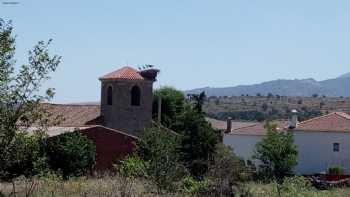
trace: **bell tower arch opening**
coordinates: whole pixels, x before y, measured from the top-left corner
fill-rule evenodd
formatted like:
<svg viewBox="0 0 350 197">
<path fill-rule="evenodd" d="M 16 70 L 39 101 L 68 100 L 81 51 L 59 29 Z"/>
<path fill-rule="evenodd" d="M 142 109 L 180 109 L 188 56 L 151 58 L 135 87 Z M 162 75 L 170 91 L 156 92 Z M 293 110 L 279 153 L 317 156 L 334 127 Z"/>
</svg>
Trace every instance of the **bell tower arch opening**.
<svg viewBox="0 0 350 197">
<path fill-rule="evenodd" d="M 131 92 L 131 105 L 134 106 L 140 106 L 141 102 L 140 104 L 141 98 L 141 91 L 139 87 L 135 85 L 135 86 L 132 87 Z"/>
<path fill-rule="evenodd" d="M 107 105 L 113 105 L 113 90 L 112 86 L 108 86 L 107 91 Z"/>
</svg>

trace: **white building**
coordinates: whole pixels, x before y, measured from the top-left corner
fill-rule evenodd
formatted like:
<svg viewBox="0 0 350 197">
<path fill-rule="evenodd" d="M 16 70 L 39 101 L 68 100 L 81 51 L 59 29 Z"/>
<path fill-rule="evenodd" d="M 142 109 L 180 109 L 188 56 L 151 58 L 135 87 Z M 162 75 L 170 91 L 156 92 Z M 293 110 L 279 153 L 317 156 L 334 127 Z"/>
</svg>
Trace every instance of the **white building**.
<svg viewBox="0 0 350 197">
<path fill-rule="evenodd" d="M 350 174 L 350 115 L 340 112 L 335 112 L 299 123 L 291 121 L 290 123 L 284 122 L 278 122 L 278 131 L 292 132 L 294 135 L 294 142 L 298 150 L 298 163 L 294 170 L 298 174 L 312 174 L 325 172 L 331 166 L 339 166 L 345 169 L 345 173 Z M 255 144 L 261 140 L 266 134 L 263 123 L 251 123 L 239 128 L 235 127 L 236 122 L 232 122 L 230 127 L 230 120 L 228 125 L 229 131 L 224 133 L 223 138 L 223 143 L 233 148 L 234 152 L 239 156 L 246 160 L 253 160 L 252 158 L 255 148 Z M 212 124 L 215 128 L 217 126 Z"/>
</svg>

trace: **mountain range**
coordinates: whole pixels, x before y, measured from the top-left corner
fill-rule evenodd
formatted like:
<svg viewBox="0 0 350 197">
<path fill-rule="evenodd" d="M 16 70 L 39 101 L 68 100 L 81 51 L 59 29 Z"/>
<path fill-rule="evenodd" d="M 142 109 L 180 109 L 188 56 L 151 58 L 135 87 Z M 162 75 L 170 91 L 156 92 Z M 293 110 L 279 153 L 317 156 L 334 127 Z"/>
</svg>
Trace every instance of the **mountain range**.
<svg viewBox="0 0 350 197">
<path fill-rule="evenodd" d="M 312 78 L 304 79 L 295 79 L 293 80 L 281 79 L 265 82 L 259 84 L 247 85 L 242 85 L 230 87 L 215 88 L 209 87 L 201 88 L 185 91 L 188 94 L 197 94 L 203 91 L 205 92 L 207 96 L 232 96 L 249 95 L 254 96 L 257 94 L 266 95 L 270 93 L 275 95 L 288 96 L 311 96 L 317 94 L 317 95 L 334 96 L 339 96 L 350 97 L 350 72 L 333 79 L 318 81 Z"/>
</svg>

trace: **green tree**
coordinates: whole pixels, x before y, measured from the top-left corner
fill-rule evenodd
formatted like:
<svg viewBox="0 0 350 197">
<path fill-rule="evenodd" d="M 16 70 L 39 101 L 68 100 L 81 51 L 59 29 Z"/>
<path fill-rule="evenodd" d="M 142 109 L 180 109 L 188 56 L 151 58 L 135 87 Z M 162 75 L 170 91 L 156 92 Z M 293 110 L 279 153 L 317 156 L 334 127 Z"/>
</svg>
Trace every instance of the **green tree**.
<svg viewBox="0 0 350 197">
<path fill-rule="evenodd" d="M 289 176 L 293 174 L 293 168 L 297 163 L 297 149 L 293 142 L 293 134 L 289 132 L 277 132 L 277 125 L 267 122 L 265 126 L 267 130 L 267 135 L 261 141 L 256 144 L 256 149 L 255 153 L 254 158 L 260 160 L 259 171 L 268 179 L 275 179 L 279 182 L 282 182 L 284 177 Z"/>
<path fill-rule="evenodd" d="M 127 197 L 132 196 L 135 180 L 138 178 L 147 176 L 146 170 L 147 170 L 148 163 L 142 160 L 138 155 L 134 154 L 129 156 L 128 157 L 128 158 L 123 161 L 122 160 L 122 165 L 118 166 L 119 165 L 114 165 L 114 166 L 122 179 L 122 180 L 119 186 L 120 188 L 120 193 L 121 197 Z"/>
<path fill-rule="evenodd" d="M 56 136 L 52 137 L 47 140 L 47 145 L 46 149 L 49 163 L 50 167 L 54 170 L 62 173 L 62 176 L 66 179 L 72 176 L 82 176 L 87 174 L 93 170 L 95 164 L 96 148 L 94 144 L 85 136 L 81 135 L 79 131 L 69 132 Z"/>
<path fill-rule="evenodd" d="M 196 177 L 200 177 L 207 172 L 209 160 L 211 159 L 215 151 L 215 147 L 218 142 L 219 136 L 219 132 L 213 129 L 209 123 L 205 119 L 204 114 L 199 113 L 192 105 L 188 104 L 184 107 L 184 111 L 178 118 L 177 124 L 174 127 L 175 131 L 179 132 L 182 136 L 182 145 L 181 150 L 183 155 L 183 159 L 186 165 L 189 169 L 192 175 Z"/>
<path fill-rule="evenodd" d="M 24 149 L 17 148 L 22 141 L 16 139 L 16 135 L 20 132 L 24 132 L 35 123 L 37 129 L 32 133 L 38 133 L 44 131 L 48 124 L 47 114 L 40 105 L 40 103 L 49 101 L 53 96 L 53 89 L 48 89 L 45 95 L 40 95 L 39 91 L 43 82 L 49 79 L 49 74 L 56 70 L 61 58 L 58 55 L 50 56 L 48 49 L 51 39 L 47 42 L 40 41 L 33 49 L 29 51 L 28 63 L 24 64 L 20 66 L 16 66 L 16 60 L 14 59 L 15 49 L 15 36 L 13 36 L 13 28 L 11 22 L 7 22 L 0 18 L 0 156 L 0 178 L 9 177 L 13 177 L 16 175 L 6 169 L 11 169 L 11 165 L 22 158 L 15 158 L 14 155 L 23 156 L 19 151 Z"/>
<path fill-rule="evenodd" d="M 271 98 L 275 96 L 273 94 L 269 92 L 267 95 L 268 98 Z"/>
<path fill-rule="evenodd" d="M 219 132 L 214 130 L 206 120 L 204 115 L 201 110 L 206 95 L 203 93 L 199 95 L 192 95 L 190 102 L 185 100 L 182 92 L 168 87 L 166 87 L 156 91 L 155 95 L 162 96 L 162 105 L 164 113 L 162 115 L 162 125 L 169 128 L 179 134 L 181 157 L 185 165 L 195 177 L 201 176 L 207 172 L 209 161 L 215 151 L 215 147 L 218 142 Z"/>
<path fill-rule="evenodd" d="M 181 158 L 180 151 L 181 146 L 180 141 L 180 136 L 176 133 L 168 129 L 159 126 L 155 126 L 150 128 L 145 131 L 137 145 L 137 153 L 147 164 L 146 172 L 148 177 L 157 187 L 159 192 L 166 190 L 174 190 L 176 182 L 180 181 L 184 174 L 184 167 L 180 159 Z"/>
<path fill-rule="evenodd" d="M 202 113 L 202 107 L 204 103 L 206 96 L 205 92 L 201 92 L 201 93 L 197 95 L 198 94 L 195 94 L 191 95 L 191 96 L 194 101 L 194 108 L 198 113 Z"/>
<path fill-rule="evenodd" d="M 157 111 L 158 105 L 158 98 L 161 97 L 162 108 L 161 109 L 161 124 L 167 127 L 170 128 L 174 125 L 177 120 L 177 116 L 183 111 L 183 107 L 185 102 L 185 97 L 183 93 L 183 92 L 177 90 L 171 87 L 162 87 L 154 92 L 153 112 L 153 117 L 157 117 L 158 109 Z"/>
<path fill-rule="evenodd" d="M 2 166 L 3 172 L 1 175 L 1 179 L 6 181 L 10 181 L 13 179 L 22 175 L 29 177 L 39 174 L 48 170 L 48 167 L 44 150 L 42 148 L 42 140 L 40 136 L 34 135 L 29 136 L 23 133 L 16 134 L 13 140 L 12 147 L 10 147 L 17 150 L 10 153 L 13 153 L 7 157 L 6 165 Z"/>
<path fill-rule="evenodd" d="M 214 160 L 209 167 L 208 178 L 211 180 L 213 191 L 216 194 L 212 196 L 233 196 L 234 191 L 232 186 L 236 186 L 240 183 L 247 180 L 248 176 L 248 171 L 245 166 L 243 161 L 234 154 L 232 150 L 228 147 L 222 144 L 218 144 L 216 147 L 215 152 L 213 159 Z"/>
</svg>

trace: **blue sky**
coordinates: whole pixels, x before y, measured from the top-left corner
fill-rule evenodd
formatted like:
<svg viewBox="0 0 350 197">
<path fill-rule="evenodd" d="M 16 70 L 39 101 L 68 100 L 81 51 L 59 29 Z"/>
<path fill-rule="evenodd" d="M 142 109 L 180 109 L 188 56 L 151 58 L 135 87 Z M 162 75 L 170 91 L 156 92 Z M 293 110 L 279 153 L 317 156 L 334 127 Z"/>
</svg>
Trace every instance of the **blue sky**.
<svg viewBox="0 0 350 197">
<path fill-rule="evenodd" d="M 162 72 L 156 85 L 170 85 L 182 90 L 205 86 L 218 87 L 257 83 L 269 80 L 283 78 L 291 79 L 312 77 L 318 80 L 332 78 L 350 71 L 349 47 L 350 43 L 350 1 L 308 0 L 279 1 L 259 0 L 223 1 L 203 0 L 197 1 L 193 0 L 103 1 L 62 0 L 58 1 L 36 0 L 15 0 L 21 3 L 16 5 L 0 5 L 0 17 L 12 20 L 17 36 L 17 57 L 19 63 L 25 63 L 27 50 L 40 40 L 53 39 L 52 51 L 62 56 L 63 60 L 59 68 L 52 76 L 52 80 L 44 85 L 57 88 L 54 102 L 65 103 L 88 101 L 100 101 L 100 84 L 97 78 L 126 64 L 133 65 L 152 64 L 160 68 Z"/>
</svg>

